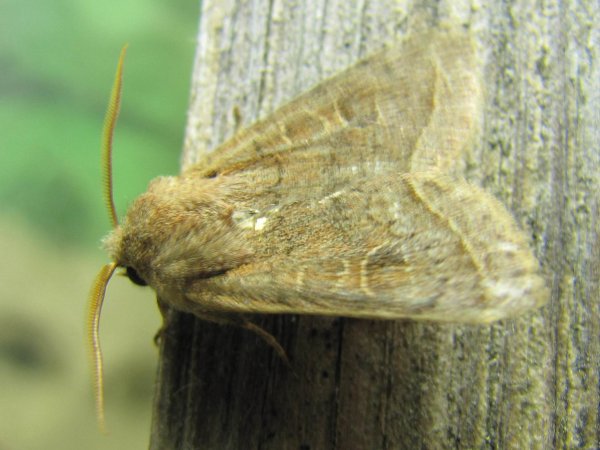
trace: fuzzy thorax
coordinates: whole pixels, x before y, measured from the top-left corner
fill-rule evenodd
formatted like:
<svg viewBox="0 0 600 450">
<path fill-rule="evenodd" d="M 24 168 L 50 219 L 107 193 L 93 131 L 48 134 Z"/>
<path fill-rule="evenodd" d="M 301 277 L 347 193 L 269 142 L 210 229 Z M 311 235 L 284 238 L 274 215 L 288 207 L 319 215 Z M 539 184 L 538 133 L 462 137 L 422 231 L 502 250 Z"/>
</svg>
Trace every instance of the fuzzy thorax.
<svg viewBox="0 0 600 450">
<path fill-rule="evenodd" d="M 221 178 L 181 177 L 161 177 L 152 181 L 148 190 L 134 201 L 121 224 L 104 239 L 103 244 L 113 260 L 120 266 L 133 268 L 143 280 L 158 291 L 161 286 L 178 280 L 224 272 L 243 263 L 251 253 L 249 246 L 243 236 L 243 230 L 236 226 L 232 218 L 233 209 L 230 203 L 231 190 Z"/>
</svg>

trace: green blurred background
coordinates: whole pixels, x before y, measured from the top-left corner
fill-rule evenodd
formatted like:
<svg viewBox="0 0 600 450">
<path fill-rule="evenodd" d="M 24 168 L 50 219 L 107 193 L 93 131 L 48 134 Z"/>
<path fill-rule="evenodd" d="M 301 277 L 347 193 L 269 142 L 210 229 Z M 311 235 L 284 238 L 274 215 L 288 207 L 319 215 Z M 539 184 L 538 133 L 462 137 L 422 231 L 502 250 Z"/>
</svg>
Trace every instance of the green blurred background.
<svg viewBox="0 0 600 450">
<path fill-rule="evenodd" d="M 99 2 L 67 0 L 1 0 L 0 5 L 0 331 L 0 449 L 147 449 L 157 353 L 151 339 L 161 323 L 151 290 L 133 287 L 127 280 L 115 276 L 109 287 L 102 319 L 101 337 L 104 351 L 108 437 L 98 433 L 85 343 L 84 322 L 88 291 L 95 274 L 108 259 L 100 247 L 100 239 L 110 228 L 102 197 L 99 150 L 102 123 L 120 47 L 130 43 L 125 66 L 123 104 L 115 138 L 114 177 L 117 211 L 123 214 L 129 202 L 157 175 L 177 173 L 183 135 L 200 2 L 179 0 L 169 2 L 129 0 Z"/>
</svg>

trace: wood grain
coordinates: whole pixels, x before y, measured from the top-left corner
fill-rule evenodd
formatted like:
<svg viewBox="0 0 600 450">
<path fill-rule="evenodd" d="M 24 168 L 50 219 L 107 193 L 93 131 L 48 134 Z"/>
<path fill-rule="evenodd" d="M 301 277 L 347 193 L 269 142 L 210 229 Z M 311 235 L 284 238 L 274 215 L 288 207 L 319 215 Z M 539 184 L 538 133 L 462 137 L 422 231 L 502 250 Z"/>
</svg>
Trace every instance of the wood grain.
<svg viewBox="0 0 600 450">
<path fill-rule="evenodd" d="M 234 133 L 237 107 L 243 124 L 249 124 L 310 86 L 391 40 L 447 20 L 462 22 L 475 34 L 485 64 L 486 100 L 482 136 L 462 163 L 466 175 L 508 205 L 535 245 L 535 252 L 542 262 L 552 294 L 551 304 L 537 312 L 488 326 L 435 325 L 424 323 L 286 316 L 258 317 L 255 321 L 276 336 L 289 355 L 289 368 L 258 338 L 241 329 L 211 324 L 174 312 L 162 346 L 150 448 L 344 448 L 595 448 L 598 443 L 599 366 L 600 230 L 598 216 L 600 203 L 598 31 L 598 6 L 590 2 L 535 5 L 525 1 L 506 3 L 486 2 L 476 7 L 466 2 L 312 2 L 280 1 L 232 2 L 204 2 L 193 91 L 183 161 L 186 166 Z"/>
</svg>

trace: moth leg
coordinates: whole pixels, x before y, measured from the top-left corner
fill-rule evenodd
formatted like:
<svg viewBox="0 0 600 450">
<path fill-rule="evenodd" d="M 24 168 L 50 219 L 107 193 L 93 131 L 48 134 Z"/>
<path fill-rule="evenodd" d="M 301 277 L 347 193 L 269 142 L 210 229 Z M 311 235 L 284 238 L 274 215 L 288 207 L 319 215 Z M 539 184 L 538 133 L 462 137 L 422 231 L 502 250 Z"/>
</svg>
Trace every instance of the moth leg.
<svg viewBox="0 0 600 450">
<path fill-rule="evenodd" d="M 289 360 L 285 351 L 274 336 L 262 328 L 253 323 L 249 321 L 244 321 L 241 326 L 245 329 L 255 333 L 260 337 L 270 346 L 275 350 L 278 355 L 286 364 L 286 365 L 290 366 Z"/>
<path fill-rule="evenodd" d="M 284 349 L 273 335 L 257 325 L 248 320 L 243 315 L 229 314 L 220 314 L 203 311 L 201 312 L 196 312 L 195 315 L 203 320 L 225 325 L 235 326 L 252 332 L 259 336 L 263 341 L 269 345 L 288 366 L 290 366 L 290 362 Z"/>
<path fill-rule="evenodd" d="M 240 108 L 237 104 L 235 104 L 232 109 L 232 116 L 234 124 L 234 129 L 233 133 L 236 134 L 241 128 L 241 127 L 243 120 L 242 114 Z"/>
<path fill-rule="evenodd" d="M 225 325 L 236 326 L 254 333 L 260 337 L 265 343 L 272 347 L 281 359 L 289 366 L 291 365 L 284 349 L 273 335 L 252 322 L 246 319 L 241 315 L 228 314 L 224 315 L 204 312 L 195 314 L 195 315 L 203 320 Z"/>
<path fill-rule="evenodd" d="M 244 318 L 243 316 L 234 314 L 220 314 L 215 312 L 201 311 L 194 311 L 193 314 L 200 319 L 219 324 L 225 325 L 236 326 L 254 333 L 260 337 L 263 341 L 269 345 L 288 366 L 290 366 L 290 362 L 284 349 L 273 335 L 257 325 Z M 170 313 L 171 309 L 167 303 L 157 297 L 157 303 L 163 319 L 163 323 L 161 327 L 157 332 L 154 338 L 155 345 L 159 345 L 167 328 L 170 321 L 171 314 Z"/>
<path fill-rule="evenodd" d="M 162 324 L 155 334 L 153 339 L 155 346 L 159 347 L 164 335 L 168 325 L 170 314 L 170 309 L 167 303 L 162 301 L 161 299 L 157 297 L 157 304 L 162 317 Z"/>
</svg>

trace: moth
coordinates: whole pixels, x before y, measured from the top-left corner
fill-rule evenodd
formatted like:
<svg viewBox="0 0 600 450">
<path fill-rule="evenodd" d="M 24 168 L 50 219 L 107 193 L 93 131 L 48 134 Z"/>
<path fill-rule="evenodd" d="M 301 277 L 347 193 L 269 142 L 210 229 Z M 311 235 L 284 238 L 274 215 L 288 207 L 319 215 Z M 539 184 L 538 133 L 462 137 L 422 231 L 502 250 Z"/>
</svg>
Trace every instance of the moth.
<svg viewBox="0 0 600 450">
<path fill-rule="evenodd" d="M 275 339 L 243 318 L 246 313 L 327 315 L 375 319 L 409 319 L 469 323 L 487 323 L 523 312 L 545 302 L 549 294 L 526 237 L 505 207 L 491 195 L 456 175 L 463 153 L 472 145 L 481 119 L 482 89 L 476 51 L 467 33 L 451 29 L 441 29 L 407 38 L 403 44 L 381 51 L 327 80 L 236 135 L 175 177 L 160 177 L 151 182 L 147 191 L 135 200 L 122 221 L 118 222 L 112 197 L 111 162 L 112 137 L 120 103 L 124 49 L 120 58 L 103 131 L 103 157 L 105 165 L 105 195 L 114 228 L 103 242 L 113 261 L 101 269 L 90 293 L 89 337 L 94 357 L 96 398 L 99 417 L 103 421 L 102 362 L 98 334 L 100 312 L 108 280 L 116 269 L 122 267 L 132 282 L 154 288 L 159 305 L 187 312 L 207 320 L 237 324 L 256 331 L 277 347 Z"/>
</svg>

